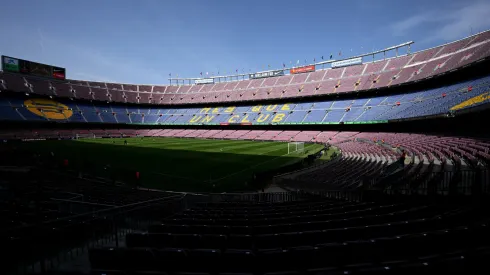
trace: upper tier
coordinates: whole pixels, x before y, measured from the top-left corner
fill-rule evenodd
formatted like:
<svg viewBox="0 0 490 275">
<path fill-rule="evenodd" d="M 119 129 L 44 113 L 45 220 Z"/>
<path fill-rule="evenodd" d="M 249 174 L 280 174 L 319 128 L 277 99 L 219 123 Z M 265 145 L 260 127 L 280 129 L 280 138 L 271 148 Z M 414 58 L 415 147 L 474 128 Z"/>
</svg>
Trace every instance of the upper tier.
<svg viewBox="0 0 490 275">
<path fill-rule="evenodd" d="M 383 95 L 374 97 L 351 99 L 338 99 L 326 101 L 304 101 L 279 104 L 275 103 L 267 104 L 257 103 L 247 106 L 236 106 L 229 104 L 224 104 L 219 107 L 209 107 L 180 108 L 173 106 L 140 106 L 125 104 L 108 104 L 104 102 L 92 102 L 63 99 L 36 98 L 31 96 L 4 97 L 0 95 L 0 121 L 23 121 L 89 123 L 168 125 L 211 125 L 234 124 L 273 125 L 293 124 L 297 125 L 308 124 L 350 124 L 383 123 L 392 120 L 419 118 L 430 116 L 445 115 L 460 110 L 486 104 L 490 101 L 490 75 L 454 84 L 400 94 Z"/>
<path fill-rule="evenodd" d="M 395 86 L 425 79 L 454 70 L 486 58 L 490 55 L 490 30 L 455 42 L 407 55 L 358 65 L 339 68 L 320 69 L 314 72 L 266 78 L 209 84 L 174 86 L 142 85 L 96 82 L 76 80 L 68 80 L 64 82 L 57 82 L 37 79 L 14 74 L 0 73 L 0 89 L 26 93 L 33 93 L 53 96 L 115 102 L 174 105 L 181 104 L 251 101 L 268 99 L 293 98 L 308 96 L 357 92 Z"/>
</svg>

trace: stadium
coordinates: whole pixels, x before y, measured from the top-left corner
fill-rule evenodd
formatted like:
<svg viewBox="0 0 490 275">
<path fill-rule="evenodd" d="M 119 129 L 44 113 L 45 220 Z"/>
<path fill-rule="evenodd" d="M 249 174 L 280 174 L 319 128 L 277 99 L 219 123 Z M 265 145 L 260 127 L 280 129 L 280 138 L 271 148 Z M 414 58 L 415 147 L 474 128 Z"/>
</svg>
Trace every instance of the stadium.
<svg viewBox="0 0 490 275">
<path fill-rule="evenodd" d="M 168 83 L 155 85 L 72 79 L 66 76 L 71 69 L 32 61 L 3 52 L 0 76 L 0 161 L 2 200 L 2 274 L 146 274 L 217 275 L 404 274 L 487 273 L 490 251 L 489 210 L 490 176 L 490 139 L 488 125 L 490 98 L 490 31 L 482 31 L 463 38 L 418 51 L 412 51 L 415 42 L 411 41 L 353 55 L 326 55 L 302 64 L 298 62 L 256 71 L 234 70 L 227 74 L 198 74 L 192 77 L 169 76 Z"/>
</svg>

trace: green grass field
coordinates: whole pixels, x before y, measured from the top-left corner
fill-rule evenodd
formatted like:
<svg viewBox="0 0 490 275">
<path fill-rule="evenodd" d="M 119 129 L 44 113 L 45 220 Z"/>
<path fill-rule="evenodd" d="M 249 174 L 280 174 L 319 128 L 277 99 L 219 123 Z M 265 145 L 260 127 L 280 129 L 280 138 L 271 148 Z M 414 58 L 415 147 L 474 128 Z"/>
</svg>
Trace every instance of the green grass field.
<svg viewBox="0 0 490 275">
<path fill-rule="evenodd" d="M 283 142 L 244 141 L 238 140 L 214 140 L 175 138 L 147 138 L 109 139 L 83 139 L 71 141 L 39 141 L 26 143 L 24 145 L 45 153 L 54 152 L 57 159 L 65 158 L 69 160 L 70 166 L 93 172 L 98 175 L 108 177 L 112 176 L 121 181 L 126 182 L 133 179 L 135 172 L 139 171 L 141 176 L 140 184 L 144 187 L 176 191 L 210 191 L 223 192 L 253 190 L 251 184 L 254 173 L 261 173 L 299 162 L 306 157 L 307 153 L 294 153 L 288 154 L 288 144 Z M 309 154 L 318 152 L 324 146 L 316 144 L 305 144 L 305 149 Z M 112 174 L 103 169 L 108 163 L 111 167 Z M 128 145 L 124 145 L 124 140 L 128 140 Z"/>
</svg>

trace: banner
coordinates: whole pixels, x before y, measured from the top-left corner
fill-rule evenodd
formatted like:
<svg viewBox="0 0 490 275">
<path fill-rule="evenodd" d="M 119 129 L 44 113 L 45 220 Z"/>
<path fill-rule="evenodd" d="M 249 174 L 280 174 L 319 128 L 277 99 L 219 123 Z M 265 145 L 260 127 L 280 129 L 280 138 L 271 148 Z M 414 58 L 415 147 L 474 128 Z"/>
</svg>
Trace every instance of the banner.
<svg viewBox="0 0 490 275">
<path fill-rule="evenodd" d="M 315 67 L 314 65 L 310 65 L 308 66 L 307 66 L 295 68 L 290 69 L 290 74 L 294 74 L 310 72 L 314 72 L 315 71 Z"/>
<path fill-rule="evenodd" d="M 20 73 L 30 75 L 41 77 L 61 79 L 65 80 L 66 76 L 66 68 L 57 67 L 40 63 L 25 60 L 6 56 L 2 56 L 2 67 L 3 71 L 16 73 Z"/>
<path fill-rule="evenodd" d="M 3 69 L 4 71 L 19 72 L 19 60 L 14 58 L 4 56 L 3 59 Z"/>
<path fill-rule="evenodd" d="M 264 78 L 268 77 L 283 76 L 285 71 L 279 70 L 275 71 L 260 72 L 249 74 L 249 78 L 251 79 Z"/>
<path fill-rule="evenodd" d="M 65 73 L 65 69 L 57 67 L 53 67 L 53 77 L 59 79 L 65 79 L 66 77 Z"/>
<path fill-rule="evenodd" d="M 331 66 L 332 68 L 341 67 L 347 66 L 356 65 L 362 64 L 362 58 L 360 57 L 358 58 L 356 58 L 339 61 L 333 62 L 332 61 Z"/>
<path fill-rule="evenodd" d="M 205 78 L 201 79 L 197 79 L 195 80 L 195 84 L 210 84 L 214 83 L 214 79 L 210 78 Z"/>
</svg>

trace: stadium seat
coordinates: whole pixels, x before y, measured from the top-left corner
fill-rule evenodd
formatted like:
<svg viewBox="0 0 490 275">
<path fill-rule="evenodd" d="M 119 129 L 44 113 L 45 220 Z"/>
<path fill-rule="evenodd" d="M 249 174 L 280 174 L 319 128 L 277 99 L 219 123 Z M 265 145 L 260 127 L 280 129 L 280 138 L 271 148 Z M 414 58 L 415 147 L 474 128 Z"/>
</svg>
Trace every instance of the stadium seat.
<svg viewBox="0 0 490 275">
<path fill-rule="evenodd" d="M 227 236 L 225 235 L 217 235 L 203 234 L 205 235 L 201 235 L 201 240 L 200 247 L 207 248 L 212 248 L 216 249 L 221 250 L 225 249 L 227 246 Z"/>
<path fill-rule="evenodd" d="M 167 248 L 163 249 L 154 250 L 154 254 L 157 260 L 159 270 L 169 271 L 168 272 L 181 270 L 185 266 L 187 262 L 187 254 L 184 250 L 176 248 Z"/>
<path fill-rule="evenodd" d="M 221 268 L 220 266 L 222 272 L 254 272 L 256 267 L 256 259 L 255 255 L 251 250 L 247 250 L 227 249 L 223 254 L 223 260 Z"/>
</svg>

